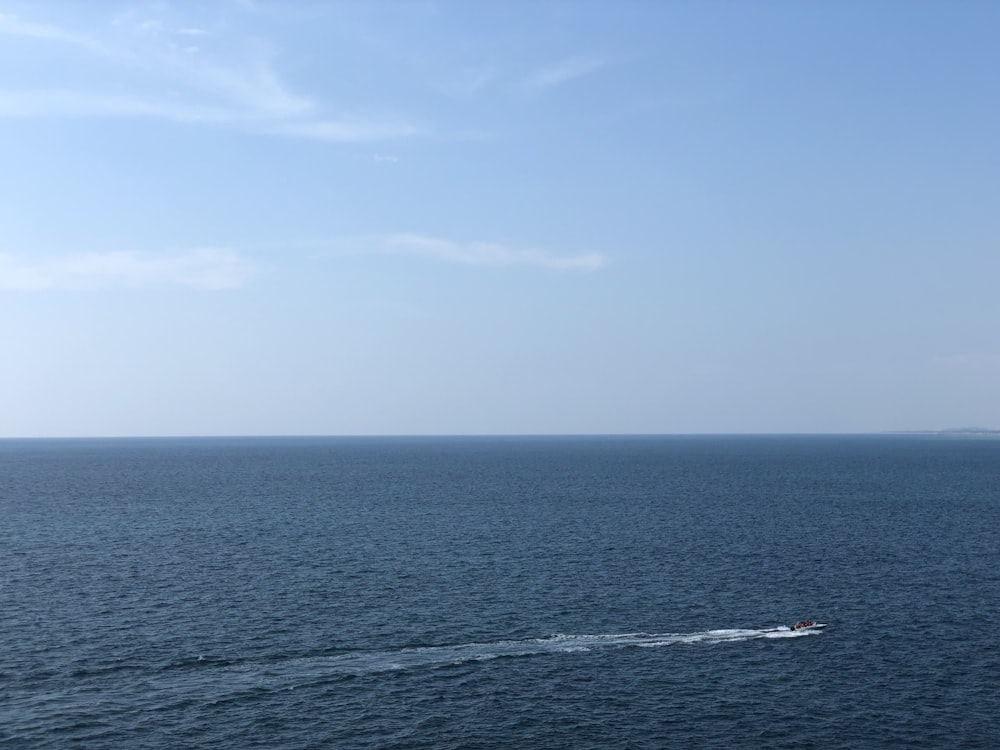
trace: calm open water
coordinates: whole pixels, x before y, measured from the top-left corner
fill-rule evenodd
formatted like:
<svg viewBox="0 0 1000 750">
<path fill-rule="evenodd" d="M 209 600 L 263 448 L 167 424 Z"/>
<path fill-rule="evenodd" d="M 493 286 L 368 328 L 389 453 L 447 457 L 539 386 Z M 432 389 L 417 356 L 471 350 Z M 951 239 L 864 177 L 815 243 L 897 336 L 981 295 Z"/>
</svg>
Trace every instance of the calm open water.
<svg viewBox="0 0 1000 750">
<path fill-rule="evenodd" d="M 1000 742 L 1000 439 L 962 436 L 869 436 L 861 437 L 730 437 L 0 440 L 0 746 L 7 748 L 735 748 L 996 748 Z M 820 633 L 766 632 L 804 617 L 830 624 Z"/>
</svg>

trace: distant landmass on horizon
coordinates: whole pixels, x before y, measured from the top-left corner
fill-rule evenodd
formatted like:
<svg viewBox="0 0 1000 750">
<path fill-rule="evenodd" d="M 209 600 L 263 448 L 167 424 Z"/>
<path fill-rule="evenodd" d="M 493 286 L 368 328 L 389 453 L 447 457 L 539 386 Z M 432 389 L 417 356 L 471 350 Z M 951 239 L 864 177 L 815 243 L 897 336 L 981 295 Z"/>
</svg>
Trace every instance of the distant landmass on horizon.
<svg viewBox="0 0 1000 750">
<path fill-rule="evenodd" d="M 943 435 L 960 434 L 977 434 L 1000 435 L 1000 429 L 996 429 L 979 427 L 962 427 L 956 428 L 917 430 L 891 431 L 896 434 L 939 434 Z"/>
</svg>

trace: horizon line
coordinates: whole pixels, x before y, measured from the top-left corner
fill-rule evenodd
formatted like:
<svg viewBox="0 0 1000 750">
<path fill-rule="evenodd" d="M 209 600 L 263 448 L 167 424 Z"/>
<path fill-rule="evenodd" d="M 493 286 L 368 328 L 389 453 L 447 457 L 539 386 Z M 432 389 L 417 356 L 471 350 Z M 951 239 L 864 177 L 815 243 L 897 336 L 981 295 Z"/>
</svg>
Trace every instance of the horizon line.
<svg viewBox="0 0 1000 750">
<path fill-rule="evenodd" d="M 216 433 L 210 434 L 159 434 L 65 435 L 33 436 L 0 436 L 0 441 L 40 441 L 45 440 L 62 441 L 115 440 L 217 440 L 221 439 L 240 440 L 271 439 L 441 439 L 538 438 L 646 438 L 669 437 L 855 437 L 874 436 L 967 435 L 1000 435 L 1000 429 L 984 428 L 948 428 L 942 429 L 881 430 L 828 432 L 814 431 L 769 432 L 765 431 L 701 432 L 656 432 L 518 433 L 512 432 L 482 433 L 269 433 L 235 434 Z"/>
</svg>

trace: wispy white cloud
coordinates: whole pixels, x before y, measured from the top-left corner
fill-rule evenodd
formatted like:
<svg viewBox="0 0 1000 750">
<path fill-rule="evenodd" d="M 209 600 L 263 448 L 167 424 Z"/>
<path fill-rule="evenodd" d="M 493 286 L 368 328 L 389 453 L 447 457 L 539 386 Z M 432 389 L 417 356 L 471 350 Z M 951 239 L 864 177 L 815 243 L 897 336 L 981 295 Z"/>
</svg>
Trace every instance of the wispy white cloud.
<svg viewBox="0 0 1000 750">
<path fill-rule="evenodd" d="M 157 254 L 126 251 L 81 253 L 45 258 L 29 258 L 0 253 L 0 290 L 17 291 L 69 290 L 95 290 L 121 288 L 183 287 L 206 290 L 234 289 L 244 286 L 255 273 L 255 265 L 232 250 L 221 248 L 202 248 L 184 252 Z"/>
<path fill-rule="evenodd" d="M 605 257 L 597 253 L 588 253 L 572 255 L 560 255 L 544 249 L 515 247 L 499 243 L 481 242 L 458 242 L 419 234 L 399 233 L 370 238 L 361 244 L 373 252 L 410 255 L 432 259 L 470 265 L 495 265 L 499 266 L 524 265 L 557 270 L 594 270 L 605 265 L 607 261 Z"/>
<path fill-rule="evenodd" d="M 0 33 L 72 45 L 88 55 L 84 62 L 105 66 L 118 82 L 113 91 L 98 87 L 66 89 L 58 87 L 0 88 L 0 117 L 141 117 L 165 119 L 176 122 L 220 125 L 260 133 L 333 142 L 351 142 L 395 139 L 417 135 L 422 128 L 398 117 L 379 117 L 332 113 L 322 102 L 290 90 L 259 45 L 237 53 L 208 52 L 190 44 L 189 39 L 213 37 L 208 30 L 192 26 L 172 27 L 157 19 L 117 19 L 114 32 L 101 39 L 47 25 L 26 22 L 10 15 L 0 15 Z M 132 85 L 122 88 L 123 77 Z"/>
<path fill-rule="evenodd" d="M 179 56 L 165 56 L 159 61 L 165 66 L 180 80 L 228 105 L 235 114 L 267 119 L 295 121 L 301 119 L 311 123 L 318 105 L 310 98 L 296 94 L 288 90 L 275 71 L 262 59 L 251 60 L 239 66 L 223 65 L 203 59 L 192 59 L 189 55 Z"/>
<path fill-rule="evenodd" d="M 418 135 L 422 131 L 415 125 L 402 121 L 355 118 L 345 118 L 340 120 L 327 120 L 268 122 L 259 123 L 259 127 L 275 134 L 295 136 L 330 142 L 356 142 L 389 140 Z"/>
<path fill-rule="evenodd" d="M 538 92 L 555 87 L 597 71 L 606 66 L 606 61 L 602 59 L 593 57 L 573 57 L 545 67 L 534 72 L 525 79 L 525 87 L 532 91 Z"/>
<path fill-rule="evenodd" d="M 233 113 L 226 107 L 184 102 L 172 102 L 149 97 L 92 93 L 64 90 L 37 89 L 25 91 L 0 90 L 0 117 L 151 117 L 183 122 L 227 123 L 233 118 Z"/>
<path fill-rule="evenodd" d="M 97 40 L 87 35 L 69 31 L 53 26 L 25 21 L 14 15 L 0 13 L 0 34 L 73 44 L 97 52 L 104 51 L 103 45 Z"/>
<path fill-rule="evenodd" d="M 468 98 L 478 93 L 497 81 L 499 77 L 499 70 L 494 66 L 468 67 L 450 71 L 448 77 L 437 87 L 450 96 L 462 98 Z"/>
</svg>

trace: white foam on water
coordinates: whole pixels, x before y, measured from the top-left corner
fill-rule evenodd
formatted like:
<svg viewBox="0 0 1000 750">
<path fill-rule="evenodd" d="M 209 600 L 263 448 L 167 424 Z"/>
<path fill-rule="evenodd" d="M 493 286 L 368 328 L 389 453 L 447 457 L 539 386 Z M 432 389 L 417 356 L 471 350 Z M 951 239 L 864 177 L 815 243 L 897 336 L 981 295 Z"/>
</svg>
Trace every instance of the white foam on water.
<svg viewBox="0 0 1000 750">
<path fill-rule="evenodd" d="M 384 674 L 438 669 L 508 658 L 524 658 L 557 654 L 564 658 L 617 649 L 730 644 L 765 638 L 796 638 L 820 634 L 820 629 L 794 631 L 768 627 L 764 629 L 725 629 L 683 633 L 654 633 L 560 634 L 540 638 L 408 647 L 370 651 L 356 651 L 324 656 L 308 656 L 260 662 L 251 660 L 214 666 L 210 657 L 200 654 L 190 662 L 199 665 L 196 669 L 169 669 L 156 674 L 136 675 L 107 689 L 131 694 L 142 690 L 152 705 L 166 706 L 183 705 L 194 694 L 200 695 L 208 706 L 241 699 L 248 693 L 290 690 L 344 678 L 364 678 Z"/>
<path fill-rule="evenodd" d="M 592 653 L 596 651 L 629 648 L 655 648 L 739 643 L 756 639 L 795 638 L 820 634 L 820 629 L 794 631 L 773 627 L 764 629 L 720 629 L 686 633 L 662 633 L 556 634 L 549 637 L 429 646 L 416 646 L 374 651 L 357 651 L 333 655 L 301 657 L 264 663 L 244 662 L 205 671 L 204 667 L 190 673 L 182 671 L 150 678 L 148 688 L 162 690 L 164 701 L 173 700 L 173 695 L 189 695 L 195 684 L 201 694 L 211 695 L 215 700 L 227 700 L 247 691 L 291 689 L 343 677 L 365 677 L 381 674 L 444 668 L 499 659 L 559 654 L 563 655 Z"/>
<path fill-rule="evenodd" d="M 819 634 L 819 629 L 794 631 L 788 629 L 767 628 L 763 629 L 719 629 L 688 633 L 657 633 L 583 634 L 579 635 L 559 634 L 541 638 L 434 646 L 411 647 L 379 652 L 359 652 L 316 659 L 313 665 L 324 667 L 333 673 L 360 675 L 392 670 L 428 668 L 509 657 L 522 657 L 555 653 L 585 653 L 600 649 L 633 647 L 652 648 L 686 644 L 715 644 L 740 642 L 763 638 L 793 638 Z"/>
</svg>

